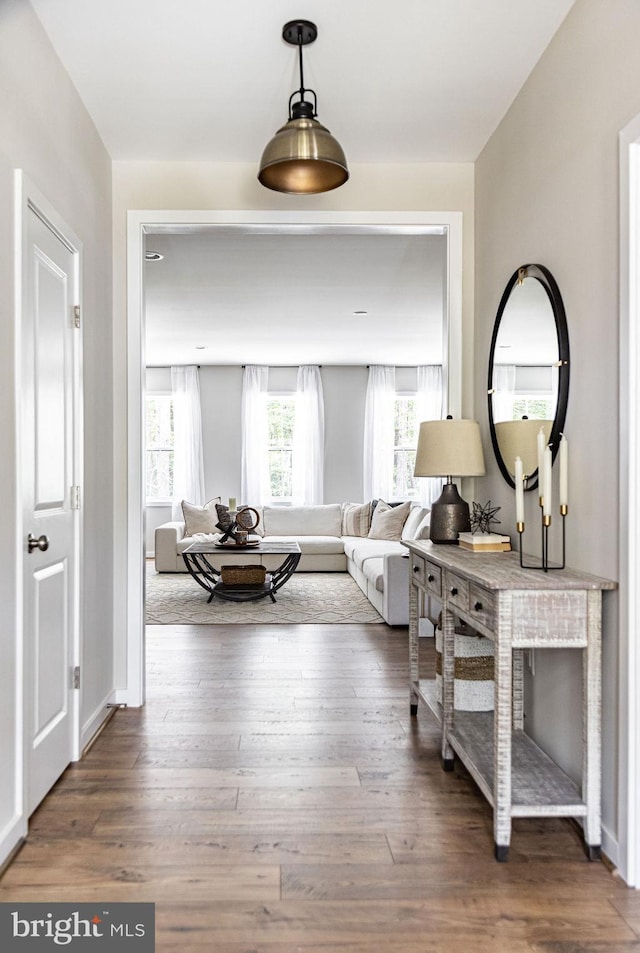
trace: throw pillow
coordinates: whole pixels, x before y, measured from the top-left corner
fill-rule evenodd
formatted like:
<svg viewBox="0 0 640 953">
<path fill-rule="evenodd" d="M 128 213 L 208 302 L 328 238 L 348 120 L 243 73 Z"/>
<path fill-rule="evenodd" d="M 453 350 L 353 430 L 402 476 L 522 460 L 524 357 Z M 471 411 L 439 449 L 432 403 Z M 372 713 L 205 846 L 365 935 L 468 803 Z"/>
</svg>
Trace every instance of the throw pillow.
<svg viewBox="0 0 640 953">
<path fill-rule="evenodd" d="M 417 538 L 417 532 L 425 517 L 428 516 L 430 511 L 418 504 L 412 504 L 409 513 L 402 530 L 402 540 L 413 540 Z"/>
<path fill-rule="evenodd" d="M 400 541 L 403 527 L 411 506 L 409 501 L 398 506 L 392 507 L 383 501 L 378 501 L 372 520 L 368 538 Z"/>
<path fill-rule="evenodd" d="M 415 540 L 421 540 L 430 538 L 430 510 L 429 513 L 425 516 L 420 524 L 417 529 L 415 535 Z"/>
<path fill-rule="evenodd" d="M 185 536 L 192 536 L 196 533 L 216 533 L 216 524 L 217 516 L 215 508 L 221 498 L 217 497 L 207 503 L 203 506 L 198 506 L 183 500 L 181 505 L 185 524 Z"/>
<path fill-rule="evenodd" d="M 341 534 L 344 536 L 361 537 L 366 537 L 369 531 L 371 523 L 371 502 L 364 504 L 344 503 L 342 509 L 342 517 Z"/>
</svg>

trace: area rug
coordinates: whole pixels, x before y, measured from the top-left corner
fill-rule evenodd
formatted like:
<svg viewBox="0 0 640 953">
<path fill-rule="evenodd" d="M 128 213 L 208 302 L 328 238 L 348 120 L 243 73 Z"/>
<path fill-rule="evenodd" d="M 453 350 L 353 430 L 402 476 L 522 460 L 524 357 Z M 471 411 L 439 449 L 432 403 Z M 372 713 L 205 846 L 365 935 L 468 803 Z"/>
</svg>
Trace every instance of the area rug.
<svg viewBox="0 0 640 953">
<path fill-rule="evenodd" d="M 382 618 L 363 594 L 349 574 L 345 572 L 327 573 L 314 572 L 294 574 L 276 594 L 276 604 L 268 598 L 253 602 L 241 603 L 225 602 L 218 599 L 207 602 L 208 595 L 188 573 L 156 573 L 152 565 L 147 567 L 146 582 L 146 623 L 155 625 L 182 624 L 325 624 L 384 623 Z"/>
</svg>

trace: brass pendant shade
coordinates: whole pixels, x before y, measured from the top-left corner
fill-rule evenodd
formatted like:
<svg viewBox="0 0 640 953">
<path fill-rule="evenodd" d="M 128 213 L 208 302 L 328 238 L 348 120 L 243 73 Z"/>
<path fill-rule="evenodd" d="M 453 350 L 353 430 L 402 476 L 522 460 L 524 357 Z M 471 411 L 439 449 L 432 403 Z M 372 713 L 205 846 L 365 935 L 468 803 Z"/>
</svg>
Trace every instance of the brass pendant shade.
<svg viewBox="0 0 640 953">
<path fill-rule="evenodd" d="M 329 191 L 342 185 L 350 178 L 343 149 L 330 133 L 328 129 L 318 121 L 316 107 L 304 97 L 306 93 L 311 93 L 316 102 L 315 92 L 304 87 L 302 59 L 302 47 L 316 39 L 317 27 L 308 21 L 292 21 L 283 28 L 284 41 L 298 46 L 300 61 L 300 88 L 291 95 L 289 106 L 289 120 L 276 133 L 264 149 L 258 174 L 258 178 L 262 185 L 276 191 L 293 194 L 311 194 Z M 300 95 L 300 101 L 292 104 L 295 95 Z"/>
<path fill-rule="evenodd" d="M 288 193 L 310 194 L 329 191 L 344 184 L 349 176 L 345 155 L 340 145 L 330 134 L 328 129 L 315 119 L 300 118 L 290 120 L 278 130 L 265 148 L 262 156 L 258 178 L 262 185 L 273 190 Z"/>
</svg>

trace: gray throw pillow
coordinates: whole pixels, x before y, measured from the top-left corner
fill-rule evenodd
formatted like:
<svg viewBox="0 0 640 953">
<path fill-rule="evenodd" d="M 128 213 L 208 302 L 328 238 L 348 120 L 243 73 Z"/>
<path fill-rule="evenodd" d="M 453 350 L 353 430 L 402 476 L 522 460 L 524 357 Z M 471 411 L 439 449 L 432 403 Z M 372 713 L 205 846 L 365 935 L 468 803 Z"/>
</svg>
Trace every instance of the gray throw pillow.
<svg viewBox="0 0 640 953">
<path fill-rule="evenodd" d="M 233 522 L 231 517 L 229 507 L 218 503 L 215 506 L 217 517 L 217 528 L 221 530 L 224 533 L 229 530 Z"/>
</svg>

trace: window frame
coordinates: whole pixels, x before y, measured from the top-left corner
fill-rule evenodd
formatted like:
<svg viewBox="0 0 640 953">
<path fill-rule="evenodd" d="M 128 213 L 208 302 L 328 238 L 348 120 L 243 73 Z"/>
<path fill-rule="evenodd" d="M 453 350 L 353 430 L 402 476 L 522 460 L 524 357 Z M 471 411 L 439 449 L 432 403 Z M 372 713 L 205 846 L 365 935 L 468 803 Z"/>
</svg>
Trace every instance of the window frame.
<svg viewBox="0 0 640 953">
<path fill-rule="evenodd" d="M 272 487 L 271 453 L 281 451 L 290 452 L 290 466 L 289 475 L 291 490 L 291 495 L 285 496 L 275 496 L 270 492 L 268 498 L 270 505 L 292 505 L 294 501 L 293 490 L 294 479 L 293 458 L 295 418 L 297 395 L 296 391 L 270 390 L 264 394 L 265 415 L 267 430 L 266 448 L 269 485 L 270 491 Z M 293 406 L 293 417 L 290 446 L 272 446 L 270 441 L 269 424 L 269 404 L 274 401 L 278 401 L 281 405 L 289 401 Z"/>
<path fill-rule="evenodd" d="M 420 490 L 417 481 L 412 491 L 408 491 L 406 487 L 402 488 L 398 487 L 396 481 L 396 454 L 401 453 L 413 453 L 415 458 L 415 454 L 417 450 L 419 409 L 417 404 L 419 395 L 417 390 L 396 390 L 394 398 L 394 436 L 393 459 L 393 495 L 395 499 L 418 501 L 420 500 Z M 395 441 L 395 422 L 398 400 L 415 400 L 415 445 L 411 446 L 407 445 L 397 445 Z"/>
<path fill-rule="evenodd" d="M 147 444 L 147 423 L 148 401 L 160 398 L 172 403 L 174 399 L 174 393 L 170 390 L 155 390 L 153 391 L 146 391 L 144 395 L 144 434 L 145 464 L 144 476 L 145 506 L 150 507 L 162 507 L 171 506 L 173 502 L 172 497 L 150 497 L 148 494 L 149 487 L 148 474 L 149 470 L 148 459 L 148 452 L 175 453 L 175 447 L 158 447 L 150 448 Z M 172 472 L 174 464 L 170 464 L 170 469 Z"/>
</svg>

